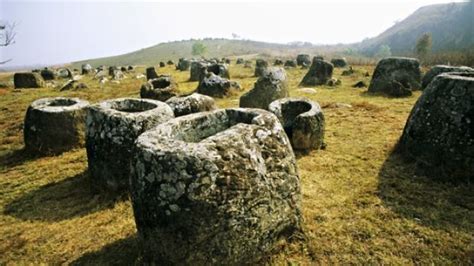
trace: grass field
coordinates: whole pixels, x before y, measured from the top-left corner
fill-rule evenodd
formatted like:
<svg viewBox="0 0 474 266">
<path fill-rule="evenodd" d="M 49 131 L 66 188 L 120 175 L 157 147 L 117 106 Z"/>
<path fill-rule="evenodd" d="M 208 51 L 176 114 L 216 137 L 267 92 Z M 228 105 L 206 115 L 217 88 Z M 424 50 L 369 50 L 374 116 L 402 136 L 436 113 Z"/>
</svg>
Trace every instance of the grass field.
<svg viewBox="0 0 474 266">
<path fill-rule="evenodd" d="M 337 264 L 405 264 L 470 265 L 474 264 L 474 185 L 438 183 L 414 174 L 414 166 L 404 162 L 391 152 L 403 129 L 406 119 L 420 92 L 415 92 L 412 97 L 396 99 L 369 95 L 362 89 L 355 89 L 350 86 L 359 80 L 370 81 L 363 73 L 374 70 L 372 66 L 354 66 L 358 73 L 351 77 L 340 77 L 341 69 L 336 69 L 335 76 L 342 79 L 342 85 L 335 88 L 317 86 L 315 95 L 299 91 L 297 86 L 306 71 L 298 69 L 287 70 L 290 83 L 290 95 L 307 97 L 323 105 L 326 122 L 326 149 L 299 156 L 297 160 L 301 181 L 303 197 L 304 234 L 297 235 L 288 242 L 283 242 L 261 263 L 280 265 Z M 0 88 L 0 264 L 61 264 L 127 264 L 140 263 L 135 226 L 130 201 L 127 196 L 94 195 L 89 192 L 86 149 L 77 149 L 57 156 L 37 157 L 23 152 L 22 125 L 27 106 L 37 98 L 53 96 L 75 96 L 94 102 L 117 97 L 139 97 L 139 86 L 144 81 L 128 77 L 119 84 L 107 83 L 102 89 L 95 80 L 86 77 L 82 80 L 91 88 L 78 91 L 61 92 L 52 88 L 15 90 Z M 253 70 L 231 65 L 231 78 L 239 82 L 245 90 L 251 89 L 255 80 Z M 190 92 L 197 87 L 197 82 L 187 82 L 189 72 L 179 72 L 170 67 L 156 69 L 161 73 L 170 73 L 179 83 L 181 92 Z M 238 106 L 238 95 L 216 101 L 221 108 Z M 339 107 L 333 103 L 347 103 L 353 107 Z M 2 74 L 0 80 L 10 79 L 12 75 Z"/>
</svg>

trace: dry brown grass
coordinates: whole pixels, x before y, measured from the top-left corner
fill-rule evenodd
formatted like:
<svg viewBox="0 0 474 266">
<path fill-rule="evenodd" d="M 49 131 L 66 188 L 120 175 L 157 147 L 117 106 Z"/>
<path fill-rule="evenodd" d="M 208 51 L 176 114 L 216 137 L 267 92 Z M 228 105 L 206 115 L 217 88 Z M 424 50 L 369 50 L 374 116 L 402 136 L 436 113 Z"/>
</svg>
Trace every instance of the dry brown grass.
<svg viewBox="0 0 474 266">
<path fill-rule="evenodd" d="M 414 173 L 412 165 L 406 164 L 391 152 L 400 135 L 410 110 L 420 93 L 408 98 L 392 99 L 363 93 L 364 89 L 355 89 L 350 86 L 359 80 L 371 81 L 363 75 L 340 77 L 341 70 L 336 70 L 335 77 L 342 78 L 343 85 L 336 88 L 321 86 L 316 88 L 317 94 L 308 94 L 297 90 L 297 86 L 306 70 L 292 69 L 287 71 L 290 80 L 291 96 L 307 97 L 325 106 L 334 103 L 350 103 L 353 108 L 325 108 L 327 149 L 299 156 L 298 163 L 303 195 L 304 235 L 297 235 L 289 242 L 283 242 L 262 262 L 270 264 L 458 264 L 473 264 L 474 200 L 474 188 L 472 184 L 458 184 L 436 183 Z M 109 83 L 101 89 L 97 82 L 86 78 L 90 90 L 61 92 L 51 88 L 24 90 L 1 90 L 0 98 L 0 264 L 68 263 L 87 264 L 127 264 L 140 263 L 131 204 L 127 197 L 116 198 L 106 195 L 92 195 L 89 190 L 86 156 L 84 149 L 77 149 L 57 156 L 37 157 L 22 152 L 22 122 L 27 107 L 34 99 L 50 96 L 75 96 L 94 102 L 109 98 L 129 96 L 138 98 L 140 80 L 129 78 L 119 84 Z M 231 73 L 246 91 L 254 84 L 253 70 L 231 65 Z M 187 82 L 188 72 L 180 73 L 169 67 L 158 69 L 162 73 L 170 73 L 176 78 L 183 93 L 188 93 L 197 87 L 197 82 Z M 229 98 L 216 100 L 220 108 L 238 106 L 239 94 Z M 363 73 L 373 67 L 354 67 Z M 0 80 L 10 79 L 12 76 L 1 76 Z"/>
</svg>

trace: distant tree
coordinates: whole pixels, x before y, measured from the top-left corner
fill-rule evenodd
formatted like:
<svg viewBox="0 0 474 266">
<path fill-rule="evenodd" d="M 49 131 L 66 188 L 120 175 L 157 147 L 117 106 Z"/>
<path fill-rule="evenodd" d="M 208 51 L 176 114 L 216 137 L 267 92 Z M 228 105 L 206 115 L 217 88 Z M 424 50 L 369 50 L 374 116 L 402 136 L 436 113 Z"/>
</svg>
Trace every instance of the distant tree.
<svg viewBox="0 0 474 266">
<path fill-rule="evenodd" d="M 15 32 L 16 23 L 0 22 L 0 47 L 5 47 L 11 45 L 15 43 L 16 31 Z M 3 61 L 1 58 L 0 65 L 11 61 L 13 59 L 8 59 Z"/>
<path fill-rule="evenodd" d="M 432 38 L 431 33 L 425 33 L 421 35 L 417 41 L 415 47 L 415 52 L 418 57 L 422 60 L 425 60 L 431 51 L 432 47 Z"/>
<path fill-rule="evenodd" d="M 385 45 L 381 45 L 375 55 L 375 57 L 379 58 L 383 58 L 388 57 L 392 55 L 390 46 L 383 44 Z"/>
<path fill-rule="evenodd" d="M 207 50 L 207 47 L 201 42 L 198 41 L 194 43 L 192 47 L 192 55 L 197 56 L 201 56 L 205 54 Z"/>
</svg>

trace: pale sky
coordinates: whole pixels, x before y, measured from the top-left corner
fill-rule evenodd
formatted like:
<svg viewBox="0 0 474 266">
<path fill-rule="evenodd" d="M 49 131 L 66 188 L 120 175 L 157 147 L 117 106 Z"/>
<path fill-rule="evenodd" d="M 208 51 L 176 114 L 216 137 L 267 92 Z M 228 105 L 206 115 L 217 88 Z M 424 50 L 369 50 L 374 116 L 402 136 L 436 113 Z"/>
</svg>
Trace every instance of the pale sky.
<svg viewBox="0 0 474 266">
<path fill-rule="evenodd" d="M 350 43 L 360 41 L 368 37 L 374 37 L 393 25 L 395 21 L 404 19 L 420 7 L 432 4 L 454 2 L 447 0 L 353 1 L 261 1 L 257 3 L 253 1 L 233 2 L 228 1 L 210 2 L 188 1 L 159 2 L 153 1 L 38 1 L 0 0 L 0 20 L 18 22 L 16 43 L 8 48 L 0 48 L 0 59 L 14 58 L 7 66 L 14 66 L 63 63 L 99 57 L 116 55 L 130 52 L 162 42 L 194 38 L 215 37 L 232 38 L 231 34 L 235 33 L 246 39 L 269 42 L 286 43 L 294 41 L 306 41 L 318 44 Z"/>
</svg>

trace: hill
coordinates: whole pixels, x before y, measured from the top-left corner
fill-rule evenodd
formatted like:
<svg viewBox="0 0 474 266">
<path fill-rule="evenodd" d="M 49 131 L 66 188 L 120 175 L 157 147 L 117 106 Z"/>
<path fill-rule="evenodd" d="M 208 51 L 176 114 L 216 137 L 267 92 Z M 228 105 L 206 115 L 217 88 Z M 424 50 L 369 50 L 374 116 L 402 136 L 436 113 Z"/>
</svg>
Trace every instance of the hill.
<svg viewBox="0 0 474 266">
<path fill-rule="evenodd" d="M 424 33 L 432 33 L 432 44 L 433 52 L 442 52 L 457 51 L 469 49 L 474 49 L 474 1 L 469 2 L 440 4 L 421 7 L 411 15 L 402 21 L 397 23 L 376 37 L 364 41 L 355 45 L 360 51 L 368 55 L 374 55 L 381 45 L 389 45 L 393 54 L 406 54 L 412 52 L 417 39 Z"/>
<path fill-rule="evenodd" d="M 244 55 L 251 56 L 259 55 L 265 57 L 293 57 L 302 52 L 313 54 L 322 53 L 333 53 L 349 47 L 348 45 L 313 45 L 309 43 L 300 43 L 282 44 L 262 42 L 247 40 L 215 39 L 208 38 L 200 40 L 207 48 L 206 56 L 219 58 L 223 57 L 240 56 Z M 147 64 L 156 65 L 159 61 L 176 60 L 182 57 L 191 58 L 192 45 L 197 41 L 192 39 L 190 40 L 178 41 L 163 43 L 126 54 L 115 56 L 82 61 L 73 63 L 74 66 L 79 66 L 83 63 L 89 63 L 93 65 L 106 65 Z"/>
</svg>

